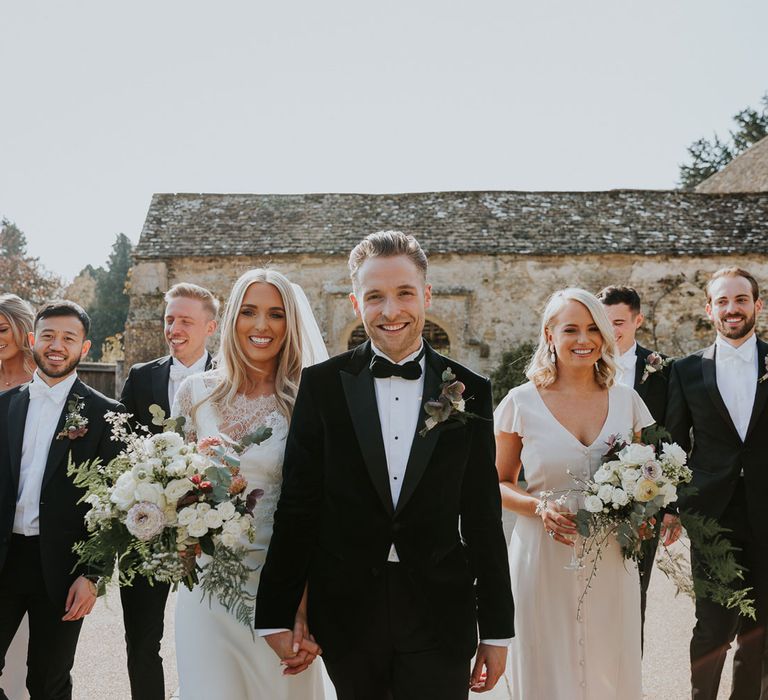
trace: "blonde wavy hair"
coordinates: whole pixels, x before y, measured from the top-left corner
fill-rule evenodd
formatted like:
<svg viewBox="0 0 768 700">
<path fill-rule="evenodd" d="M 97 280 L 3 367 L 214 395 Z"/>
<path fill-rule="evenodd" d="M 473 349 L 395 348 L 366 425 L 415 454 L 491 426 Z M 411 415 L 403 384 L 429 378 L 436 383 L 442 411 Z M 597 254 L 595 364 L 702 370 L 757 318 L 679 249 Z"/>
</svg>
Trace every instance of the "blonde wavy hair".
<svg viewBox="0 0 768 700">
<path fill-rule="evenodd" d="M 547 330 L 551 330 L 555 318 L 568 301 L 577 301 L 587 308 L 600 332 L 602 339 L 601 355 L 595 366 L 595 374 L 597 383 L 609 389 L 615 382 L 616 370 L 616 344 L 611 323 L 601 303 L 594 294 L 579 288 L 567 288 L 555 292 L 549 299 L 544 310 L 538 346 L 526 370 L 527 378 L 538 387 L 548 387 L 557 379 L 557 362 L 552 362 L 547 337 Z"/>
<path fill-rule="evenodd" d="M 252 365 L 238 343 L 236 325 L 243 299 L 249 287 L 256 282 L 270 284 L 276 288 L 282 299 L 286 317 L 286 335 L 279 355 L 275 384 L 275 395 L 279 411 L 290 421 L 302 370 L 302 344 L 297 303 L 295 293 L 289 280 L 278 271 L 267 269 L 252 269 L 243 274 L 234 284 L 226 304 L 221 324 L 220 346 L 214 361 L 221 378 L 208 397 L 193 407 L 192 412 L 193 419 L 199 405 L 209 400 L 218 405 L 233 400 L 240 389 L 249 385 L 248 370 L 259 372 L 259 368 Z"/>
<path fill-rule="evenodd" d="M 23 363 L 24 369 L 31 374 L 36 367 L 27 335 L 34 330 L 35 312 L 31 305 L 15 294 L 7 293 L 0 295 L 0 313 L 9 323 L 13 337 L 24 358 Z"/>
</svg>

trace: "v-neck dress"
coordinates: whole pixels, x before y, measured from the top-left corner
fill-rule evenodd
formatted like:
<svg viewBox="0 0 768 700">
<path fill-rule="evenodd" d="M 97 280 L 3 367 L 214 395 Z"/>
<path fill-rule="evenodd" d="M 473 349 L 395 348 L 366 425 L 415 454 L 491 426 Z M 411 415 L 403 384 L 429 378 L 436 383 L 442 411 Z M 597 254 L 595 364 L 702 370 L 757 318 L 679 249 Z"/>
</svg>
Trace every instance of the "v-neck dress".
<svg viewBox="0 0 768 700">
<path fill-rule="evenodd" d="M 514 598 L 516 635 L 511 645 L 510 671 L 514 697 L 529 700 L 638 700 L 642 697 L 641 653 L 640 584 L 636 563 L 624 560 L 615 539 L 611 537 L 583 605 L 581 619 L 577 619 L 578 601 L 586 585 L 591 565 L 579 571 L 565 570 L 571 555 L 570 548 L 549 538 L 539 517 L 518 517 L 510 544 L 509 557 Z M 632 388 L 617 384 L 609 390 L 607 415 L 599 436 L 587 447 L 555 419 L 534 385 L 530 382 L 511 390 L 494 412 L 495 431 L 519 434 L 523 444 L 521 456 L 529 491 L 534 496 L 545 490 L 566 490 L 574 485 L 568 471 L 587 479 L 598 469 L 609 435 L 618 434 L 626 438 L 655 422 L 642 400 Z"/>
</svg>

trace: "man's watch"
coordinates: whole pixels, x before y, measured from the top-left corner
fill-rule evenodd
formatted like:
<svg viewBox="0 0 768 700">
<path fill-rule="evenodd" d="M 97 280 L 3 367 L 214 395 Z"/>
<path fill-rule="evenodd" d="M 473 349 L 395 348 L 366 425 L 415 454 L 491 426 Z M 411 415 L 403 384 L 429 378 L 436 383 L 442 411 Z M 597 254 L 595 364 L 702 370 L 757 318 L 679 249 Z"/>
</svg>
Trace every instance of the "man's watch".
<svg viewBox="0 0 768 700">
<path fill-rule="evenodd" d="M 100 576 L 92 574 L 83 574 L 83 577 L 89 581 L 94 587 L 94 593 L 97 597 L 101 595 L 105 592 L 102 579 Z"/>
</svg>

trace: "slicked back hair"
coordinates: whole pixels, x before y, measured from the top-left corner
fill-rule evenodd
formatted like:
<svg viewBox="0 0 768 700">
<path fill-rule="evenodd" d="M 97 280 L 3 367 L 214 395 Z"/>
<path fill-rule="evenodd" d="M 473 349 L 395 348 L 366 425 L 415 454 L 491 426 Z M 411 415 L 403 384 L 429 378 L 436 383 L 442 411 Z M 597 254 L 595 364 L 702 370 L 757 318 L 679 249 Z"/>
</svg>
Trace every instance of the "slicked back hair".
<svg viewBox="0 0 768 700">
<path fill-rule="evenodd" d="M 407 256 L 422 274 L 425 282 L 428 264 L 426 255 L 418 242 L 412 235 L 393 230 L 370 233 L 359 243 L 351 251 L 348 262 L 353 288 L 357 287 L 359 269 L 366 260 L 377 257 L 391 257 L 403 255 Z"/>
<path fill-rule="evenodd" d="M 736 266 L 726 268 L 722 268 L 714 273 L 708 282 L 706 288 L 707 302 L 711 304 L 711 286 L 716 280 L 725 277 L 743 277 L 750 283 L 753 299 L 753 301 L 757 301 L 760 297 L 758 283 L 754 276 L 744 269 Z"/>
<path fill-rule="evenodd" d="M 220 303 L 208 289 L 192 283 L 179 283 L 172 286 L 165 294 L 164 299 L 166 304 L 176 298 L 185 298 L 196 299 L 200 301 L 213 320 L 217 319 L 220 307 Z"/>
</svg>

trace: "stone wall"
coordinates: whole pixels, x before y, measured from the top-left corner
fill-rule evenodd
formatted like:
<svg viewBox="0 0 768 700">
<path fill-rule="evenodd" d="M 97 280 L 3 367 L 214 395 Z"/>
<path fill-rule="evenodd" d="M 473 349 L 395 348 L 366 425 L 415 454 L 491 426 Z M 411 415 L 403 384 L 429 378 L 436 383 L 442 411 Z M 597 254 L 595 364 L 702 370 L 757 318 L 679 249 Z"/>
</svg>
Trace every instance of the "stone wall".
<svg viewBox="0 0 768 700">
<path fill-rule="evenodd" d="M 642 344 L 679 357 L 710 343 L 713 337 L 712 327 L 704 312 L 705 298 L 703 290 L 709 274 L 724 266 L 741 265 L 752 272 L 764 288 L 768 283 L 768 259 L 762 255 L 740 255 L 711 257 L 691 256 L 588 255 L 571 257 L 553 256 L 443 254 L 430 256 L 429 280 L 433 286 L 433 305 L 426 315 L 448 332 L 452 357 L 486 374 L 496 366 L 502 352 L 521 342 L 537 338 L 541 312 L 549 293 L 571 284 L 595 291 L 609 284 L 628 284 L 635 287 L 643 298 L 646 321 L 638 336 Z M 137 261 L 131 273 L 131 303 L 125 342 L 126 366 L 166 353 L 162 332 L 163 292 L 178 281 L 194 282 L 210 289 L 225 302 L 233 281 L 245 270 L 269 264 L 303 286 L 312 305 L 331 355 L 346 350 L 350 333 L 359 323 L 347 298 L 350 288 L 345 256 L 299 255 L 274 256 L 267 260 L 256 256 L 210 257 L 176 257 L 161 261 Z M 758 320 L 758 331 L 768 332 L 768 314 Z"/>
</svg>

